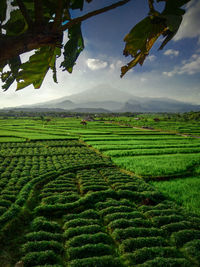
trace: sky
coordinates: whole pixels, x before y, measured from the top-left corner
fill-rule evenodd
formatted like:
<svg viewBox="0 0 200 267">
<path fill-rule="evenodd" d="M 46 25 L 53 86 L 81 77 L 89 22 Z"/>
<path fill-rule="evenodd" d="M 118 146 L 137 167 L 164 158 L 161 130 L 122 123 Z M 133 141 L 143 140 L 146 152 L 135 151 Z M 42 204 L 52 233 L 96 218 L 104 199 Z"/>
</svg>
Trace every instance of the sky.
<svg viewBox="0 0 200 267">
<path fill-rule="evenodd" d="M 192 0 L 186 7 L 187 11 L 183 19 L 180 29 L 172 41 L 162 50 L 158 52 L 158 48 L 161 43 L 161 38 L 154 46 L 143 66 L 138 66 L 129 72 L 122 78 L 120 78 L 120 68 L 132 59 L 123 56 L 123 50 L 125 44 L 123 40 L 126 34 L 131 30 L 134 25 L 147 16 L 148 12 L 147 4 L 147 0 L 134 0 L 124 6 L 94 17 L 82 23 L 82 29 L 85 45 L 85 49 L 79 57 L 75 66 L 72 75 L 58 68 L 58 84 L 53 82 L 51 70 L 47 75 L 40 89 L 35 89 L 31 86 L 19 91 L 15 91 L 16 83 L 7 91 L 0 90 L 0 107 L 7 107 L 38 103 L 52 100 L 84 91 L 102 84 L 107 84 L 119 90 L 131 93 L 136 96 L 147 97 L 165 97 L 196 104 L 200 104 L 200 4 L 200 0 Z M 117 2 L 113 0 L 94 0 L 89 4 L 85 4 L 83 14 L 112 3 Z M 28 59 L 30 54 L 23 54 L 21 57 L 23 62 Z M 162 2 L 156 5 L 161 11 L 163 6 Z M 75 12 L 73 16 L 79 16 L 80 12 Z M 67 31 L 64 36 L 64 40 L 67 40 Z M 58 66 L 62 62 L 58 59 Z"/>
</svg>

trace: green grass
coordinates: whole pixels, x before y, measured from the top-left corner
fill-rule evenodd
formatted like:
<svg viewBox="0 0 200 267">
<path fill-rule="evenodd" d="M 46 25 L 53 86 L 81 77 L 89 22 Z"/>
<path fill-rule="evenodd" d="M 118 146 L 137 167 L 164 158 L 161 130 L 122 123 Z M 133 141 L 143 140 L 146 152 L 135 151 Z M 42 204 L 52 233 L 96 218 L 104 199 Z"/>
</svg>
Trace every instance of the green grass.
<svg viewBox="0 0 200 267">
<path fill-rule="evenodd" d="M 158 177 L 164 177 L 182 174 L 184 177 L 184 173 L 193 169 L 196 165 L 200 163 L 200 154 L 178 154 L 176 155 L 143 156 L 127 157 L 113 157 L 113 161 L 118 165 L 122 167 L 135 173 L 136 175 L 155 178 Z"/>
<path fill-rule="evenodd" d="M 153 149 L 140 149 L 122 150 L 109 150 L 104 153 L 107 155 L 113 157 L 131 156 L 144 155 L 155 155 L 164 154 L 168 154 L 193 153 L 199 153 L 200 151 L 200 147 L 194 147 L 190 148 L 171 148 L 159 149 L 161 148 Z"/>
<path fill-rule="evenodd" d="M 131 144 L 111 145 L 100 145 L 102 144 L 93 145 L 94 147 L 103 152 L 104 151 L 112 150 L 110 151 L 118 150 L 122 150 L 139 149 L 157 149 L 174 148 L 187 148 L 200 147 L 200 144 L 193 143 L 187 144 L 183 144 L 176 143 L 172 144 L 161 145 L 157 144 L 145 144 L 147 145 L 141 144 L 135 144 L 129 145 Z"/>
<path fill-rule="evenodd" d="M 0 143 L 16 142 L 24 142 L 27 140 L 23 138 L 18 137 L 20 138 L 16 137 L 8 137 L 10 136 L 2 137 L 1 135 L 0 139 Z"/>
<path fill-rule="evenodd" d="M 196 177 L 194 177 L 182 178 L 173 180 L 158 182 L 154 182 L 152 183 L 157 189 L 163 193 L 168 197 L 169 197 L 181 205 L 182 205 L 189 211 L 194 212 L 200 214 L 200 208 L 199 210 L 200 204 L 200 199 L 199 195 L 200 189 L 200 175 Z"/>
</svg>

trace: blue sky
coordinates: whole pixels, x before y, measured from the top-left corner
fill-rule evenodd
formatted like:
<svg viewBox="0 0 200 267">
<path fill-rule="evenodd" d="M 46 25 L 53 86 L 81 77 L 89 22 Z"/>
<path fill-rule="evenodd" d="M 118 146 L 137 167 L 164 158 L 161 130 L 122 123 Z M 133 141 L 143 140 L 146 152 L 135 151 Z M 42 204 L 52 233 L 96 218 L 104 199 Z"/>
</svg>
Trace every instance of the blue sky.
<svg viewBox="0 0 200 267">
<path fill-rule="evenodd" d="M 16 84 L 6 92 L 0 92 L 0 103 L 2 107 L 36 103 L 50 100 L 80 92 L 91 88 L 103 83 L 110 85 L 115 88 L 129 92 L 136 96 L 155 97 L 166 97 L 194 103 L 200 104 L 200 5 L 200 1 L 196 0 L 192 0 L 189 4 L 181 26 L 175 38 L 161 51 L 157 51 L 160 41 L 155 45 L 143 66 L 139 66 L 127 74 L 121 80 L 120 75 L 120 68 L 132 59 L 123 57 L 123 51 L 124 45 L 123 38 L 131 29 L 134 25 L 146 16 L 148 12 L 146 0 L 134 0 L 126 5 L 90 19 L 83 23 L 82 28 L 85 44 L 85 49 L 79 58 L 72 74 L 66 72 L 58 71 L 58 85 L 52 81 L 51 72 L 48 74 L 41 88 L 36 90 L 31 86 L 15 93 Z M 93 2 L 85 5 L 85 13 L 117 1 L 105 0 L 98 1 L 93 0 Z M 28 54 L 22 56 L 22 60 L 27 60 Z M 159 8 L 162 9 L 162 4 L 158 4 Z M 74 12 L 73 17 L 79 14 Z M 67 40 L 67 33 L 64 38 Z"/>
</svg>

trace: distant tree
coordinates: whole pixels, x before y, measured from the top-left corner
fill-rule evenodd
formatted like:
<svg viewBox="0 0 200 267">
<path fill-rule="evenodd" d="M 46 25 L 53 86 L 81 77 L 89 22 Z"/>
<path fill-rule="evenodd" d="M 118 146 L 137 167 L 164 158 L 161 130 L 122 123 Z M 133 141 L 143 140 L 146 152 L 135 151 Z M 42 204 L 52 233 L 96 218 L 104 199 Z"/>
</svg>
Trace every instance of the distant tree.
<svg viewBox="0 0 200 267">
<path fill-rule="evenodd" d="M 93 0 L 0 0 L 0 65 L 1 79 L 3 83 L 2 90 L 6 90 L 11 86 L 14 81 L 17 81 L 17 91 L 32 84 L 36 89 L 40 87 L 49 69 L 53 69 L 53 79 L 57 83 L 56 70 L 56 61 L 63 53 L 64 59 L 60 66 L 64 70 L 66 70 L 71 73 L 78 57 L 84 48 L 84 42 L 81 30 L 81 23 L 90 18 L 126 4 L 132 0 L 122 0 L 80 16 L 75 18 L 70 17 L 73 10 L 79 10 L 84 11 L 84 2 L 90 3 Z M 132 56 L 133 60 L 121 68 L 121 78 L 125 73 L 138 64 L 142 65 L 153 45 L 162 34 L 165 38 L 160 47 L 161 49 L 171 40 L 178 30 L 185 12 L 181 6 L 192 0 L 155 0 L 157 2 L 164 2 L 165 6 L 162 12 L 155 10 L 154 0 L 146 0 L 149 9 L 149 13 L 147 17 L 134 26 L 130 32 L 125 36 L 124 40 L 126 44 L 123 52 L 125 56 Z M 34 50 L 34 53 L 26 63 L 21 63 L 20 54 Z M 63 40 L 63 32 L 68 31 L 68 39 L 65 44 Z M 4 66 L 9 66 L 10 70 L 4 71 Z M 10 2 L 13 8 L 9 15 Z"/>
</svg>

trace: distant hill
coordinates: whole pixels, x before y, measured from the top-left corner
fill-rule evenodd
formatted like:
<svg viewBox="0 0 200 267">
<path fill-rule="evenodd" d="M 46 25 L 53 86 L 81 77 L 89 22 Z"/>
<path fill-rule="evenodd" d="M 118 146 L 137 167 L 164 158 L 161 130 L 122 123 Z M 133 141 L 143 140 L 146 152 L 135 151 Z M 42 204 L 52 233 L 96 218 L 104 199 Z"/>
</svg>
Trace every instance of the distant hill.
<svg viewBox="0 0 200 267">
<path fill-rule="evenodd" d="M 110 113 L 111 111 L 101 108 L 77 108 L 69 111 L 72 111 L 70 112 L 85 113 Z"/>
<path fill-rule="evenodd" d="M 135 96 L 130 93 L 110 87 L 109 85 L 104 84 L 84 91 L 80 93 L 69 96 L 64 97 L 51 101 L 36 104 L 32 105 L 29 105 L 18 107 L 22 109 L 24 108 L 45 109 L 51 109 L 55 111 L 62 110 L 76 112 L 106 113 L 109 112 L 179 112 L 200 111 L 200 105 L 195 105 L 167 98 L 161 98 L 139 97 Z"/>
</svg>

